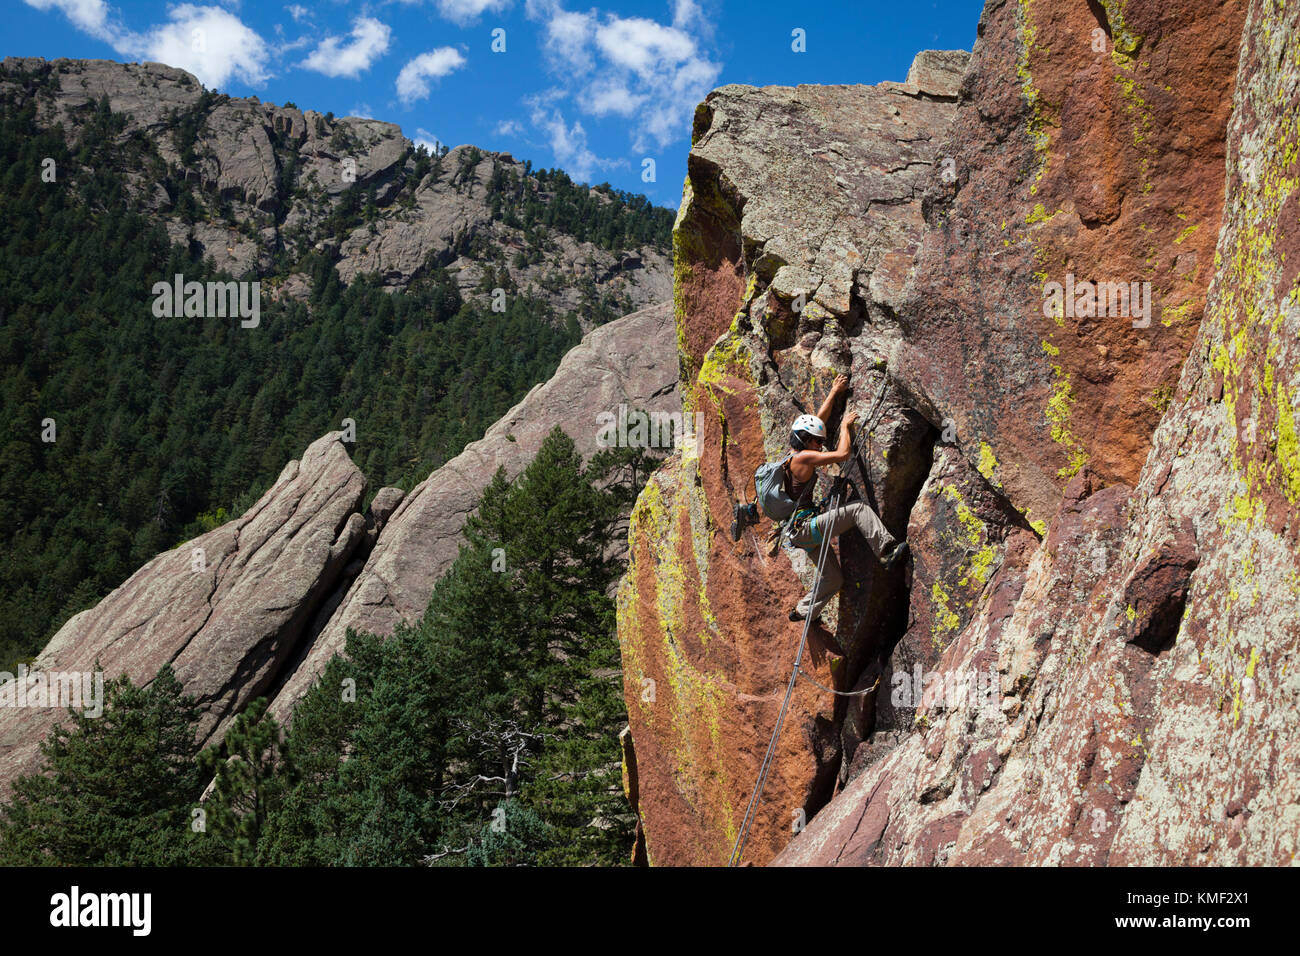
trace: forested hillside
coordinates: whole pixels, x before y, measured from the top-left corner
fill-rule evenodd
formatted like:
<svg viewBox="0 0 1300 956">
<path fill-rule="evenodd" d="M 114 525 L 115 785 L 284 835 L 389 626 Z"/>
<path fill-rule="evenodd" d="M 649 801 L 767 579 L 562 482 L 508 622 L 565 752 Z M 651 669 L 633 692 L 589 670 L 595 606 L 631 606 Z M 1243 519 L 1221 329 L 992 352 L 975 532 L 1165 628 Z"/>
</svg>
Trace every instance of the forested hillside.
<svg viewBox="0 0 1300 956">
<path fill-rule="evenodd" d="M 75 136 L 47 123 L 40 105 L 53 95 L 49 76 L 36 72 L 0 92 L 0 377 L 5 410 L 0 436 L 0 670 L 35 653 L 65 618 L 94 602 L 152 556 L 242 511 L 314 437 L 354 421 L 353 457 L 373 483 L 410 487 L 484 430 L 532 386 L 548 377 L 583 330 L 631 306 L 625 293 L 591 287 L 576 308 L 547 292 L 543 252 L 557 237 L 599 247 L 666 246 L 671 214 L 634 197 L 573 185 L 563 174 L 503 167 L 485 183 L 489 222 L 508 223 L 531 240 L 509 254 L 489 231 L 463 231 L 451 253 L 434 256 L 395 287 L 376 274 L 359 271 L 327 237 L 379 219 L 374 183 L 360 180 L 293 225 L 280 211 L 266 214 L 279 230 L 271 254 L 232 276 L 194 236 L 193 226 L 240 219 L 228 192 L 187 174 L 186 161 L 197 162 L 205 113 L 218 97 L 203 93 L 202 108 L 175 116 L 168 136 L 152 137 L 100 98 L 77 112 Z M 249 329 L 233 318 L 155 318 L 152 285 L 177 274 L 189 280 L 257 278 L 262 285 L 260 325 Z M 398 215 L 402 190 L 431 179 L 443 162 L 459 161 L 456 176 L 475 178 L 485 159 L 474 150 L 434 157 L 408 147 L 400 182 L 382 197 Z M 285 161 L 278 175 L 302 208 L 314 194 L 293 161 Z M 175 244 L 175 221 L 191 223 L 191 241 Z M 490 290 L 505 288 L 504 311 L 493 311 Z M 257 234 L 246 219 L 237 228 Z"/>
<path fill-rule="evenodd" d="M 423 620 L 385 639 L 355 633 L 296 708 L 287 734 L 266 711 L 266 699 L 255 700 L 232 723 L 223 742 L 200 753 L 194 739 L 199 713 L 167 664 L 145 689 L 122 676 L 108 684 L 103 718 L 75 714 L 43 744 L 44 771 L 15 780 L 12 798 L 0 808 L 0 865 L 520 865 L 616 865 L 629 862 L 634 820 L 622 793 L 619 732 L 625 723 L 611 588 L 624 564 L 609 557 L 609 541 L 638 492 L 649 463 L 641 450 L 601 451 L 585 466 L 571 439 L 557 428 L 514 483 L 498 472 L 466 528 L 467 545 L 436 588 Z M 202 792 L 215 775 L 216 784 L 194 826 Z"/>
</svg>

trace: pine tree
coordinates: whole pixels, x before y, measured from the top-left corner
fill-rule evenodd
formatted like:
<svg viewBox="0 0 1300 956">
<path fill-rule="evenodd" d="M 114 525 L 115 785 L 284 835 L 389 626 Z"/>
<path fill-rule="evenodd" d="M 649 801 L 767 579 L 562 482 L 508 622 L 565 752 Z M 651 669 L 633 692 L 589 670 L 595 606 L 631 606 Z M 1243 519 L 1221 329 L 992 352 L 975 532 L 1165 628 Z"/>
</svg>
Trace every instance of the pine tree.
<svg viewBox="0 0 1300 956">
<path fill-rule="evenodd" d="M 269 811 L 258 853 L 263 863 L 281 866 L 324 866 L 340 861 L 346 852 L 346 792 L 341 779 L 344 762 L 373 682 L 366 662 L 378 659 L 380 641 L 373 636 L 352 634 L 347 641 L 347 657 L 336 656 L 328 662 L 321 675 L 296 706 L 285 743 L 286 750 L 293 755 L 294 777 L 277 805 Z"/>
<path fill-rule="evenodd" d="M 477 513 L 465 525 L 466 542 L 456 563 L 436 588 L 420 630 L 452 660 L 466 661 L 458 692 L 461 713 L 448 747 L 456 771 L 449 774 L 445 801 L 479 821 L 478 835 L 464 822 L 457 834 L 482 841 L 482 821 L 504 800 L 517 799 L 536 813 L 556 837 L 535 849 L 537 861 L 619 863 L 626 859 L 631 822 L 621 791 L 617 734 L 625 721 L 609 590 L 621 569 L 605 553 L 609 524 L 617 515 L 621 498 L 594 485 L 598 473 L 585 468 L 571 440 L 557 427 L 545 441 L 534 460 L 512 484 L 499 471 L 483 494 Z"/>
<path fill-rule="evenodd" d="M 76 711 L 40 745 L 45 764 L 41 772 L 16 779 L 9 804 L 0 807 L 0 865 L 177 865 L 184 862 L 195 837 L 190 828 L 191 815 L 206 781 L 195 762 L 195 737 L 199 712 L 192 698 L 186 696 L 168 664 L 146 688 L 137 687 L 124 674 L 105 684 L 103 713 L 98 718 Z"/>
<path fill-rule="evenodd" d="M 259 841 L 265 828 L 267 819 L 278 807 L 295 775 L 291 756 L 284 744 L 278 722 L 267 711 L 268 701 L 258 697 L 232 720 L 221 743 L 206 748 L 198 757 L 198 764 L 215 782 L 211 796 L 205 803 L 207 835 L 220 849 L 221 855 L 236 866 L 258 863 Z"/>
<path fill-rule="evenodd" d="M 628 859 L 633 821 L 622 794 L 618 733 L 625 723 L 610 589 L 621 568 L 606 556 L 611 524 L 624 509 L 629 489 L 611 475 L 631 460 L 625 455 L 606 456 L 598 467 L 585 467 L 569 437 L 557 428 L 514 482 L 499 471 L 484 491 L 459 556 L 436 586 L 424 617 L 416 627 L 400 626 L 390 638 L 349 634 L 346 658 L 336 658 L 298 706 L 287 742 L 297 774 L 262 830 L 259 855 L 266 862 L 320 865 L 410 865 L 622 864 Z"/>
</svg>

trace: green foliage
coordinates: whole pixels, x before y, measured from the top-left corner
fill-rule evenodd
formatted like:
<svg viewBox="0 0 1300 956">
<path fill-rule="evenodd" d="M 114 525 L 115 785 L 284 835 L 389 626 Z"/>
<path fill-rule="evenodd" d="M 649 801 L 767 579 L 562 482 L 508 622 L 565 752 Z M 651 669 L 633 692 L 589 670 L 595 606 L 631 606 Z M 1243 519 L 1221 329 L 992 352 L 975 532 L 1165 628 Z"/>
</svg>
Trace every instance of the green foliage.
<svg viewBox="0 0 1300 956">
<path fill-rule="evenodd" d="M 533 811 L 548 827 L 532 847 L 536 863 L 625 863 L 631 839 L 631 824 L 622 795 L 617 734 L 625 721 L 610 588 L 622 568 L 605 557 L 611 527 L 620 515 L 620 495 L 598 488 L 607 475 L 582 465 L 570 439 L 557 428 L 514 484 L 498 473 L 483 495 L 477 514 L 467 522 L 461 556 L 438 584 L 419 630 L 443 665 L 440 686 L 453 702 L 447 779 L 444 784 L 442 853 L 465 841 L 488 859 L 508 844 L 484 836 L 502 799 Z"/>
<path fill-rule="evenodd" d="M 494 218 L 519 229 L 564 233 L 609 251 L 622 251 L 648 245 L 665 251 L 669 244 L 674 217 L 673 210 L 653 206 L 646 197 L 611 188 L 608 184 L 591 187 L 574 183 L 562 170 L 530 170 L 523 178 L 499 163 L 494 163 L 494 171 L 488 185 L 488 202 Z M 474 150 L 462 155 L 461 175 L 481 159 Z"/>
<path fill-rule="evenodd" d="M 240 515 L 305 446 L 349 417 L 358 423 L 353 458 L 375 485 L 410 486 L 463 448 L 553 369 L 581 332 L 575 313 L 557 317 L 544 301 L 515 293 L 502 314 L 462 300 L 452 277 L 433 259 L 404 292 L 390 293 L 374 275 L 343 285 L 328 253 L 277 252 L 263 283 L 261 326 L 249 331 L 235 319 L 158 319 L 151 308 L 158 281 L 226 279 L 131 202 L 126 179 L 146 171 L 185 222 L 232 215 L 231 201 L 186 180 L 101 100 L 84 106 L 76 142 L 35 123 L 47 71 L 7 80 L 18 94 L 0 96 L 0 396 L 0 671 L 30 657 L 69 616 L 91 605 L 155 554 Z M 466 528 L 466 544 L 418 623 L 384 640 L 356 633 L 296 709 L 285 732 L 257 700 L 231 723 L 221 747 L 194 753 L 198 712 L 167 667 L 144 689 L 121 677 L 109 683 L 104 717 L 74 716 L 44 744 L 45 770 L 15 782 L 11 802 L 0 808 L 0 863 L 84 864 L 475 865 L 624 863 L 631 843 L 631 818 L 621 795 L 617 733 L 625 721 L 609 592 L 621 569 L 607 554 L 652 463 L 642 452 L 618 448 L 586 465 L 558 428 L 517 481 L 498 473 Z M 667 243 L 672 214 L 635 197 L 526 165 L 523 178 L 494 163 L 489 190 L 492 213 L 524 231 L 527 245 L 515 258 L 536 266 L 561 231 L 613 251 Z M 209 93 L 174 118 L 174 145 L 185 163 L 196 162 L 204 122 L 219 95 Z M 380 215 L 373 186 L 347 191 L 324 225 L 343 232 Z M 469 232 L 454 245 L 484 264 L 484 280 L 511 287 L 505 253 Z M 581 286 L 583 317 L 599 322 L 627 309 L 590 283 Z M 442 170 L 443 156 L 416 151 L 402 190 Z M 283 190 L 307 190 L 291 149 L 279 165 Z M 308 280 L 307 300 L 270 295 L 292 273 Z M 191 830 L 191 812 L 215 775 L 202 833 Z M 248 236 L 283 218 L 284 208 L 237 223 Z M 483 157 L 467 152 L 456 175 L 467 189 Z M 55 161 L 56 183 L 41 180 L 46 158 Z M 57 441 L 42 441 L 45 419 L 56 422 Z"/>
<path fill-rule="evenodd" d="M 218 98 L 218 94 L 212 91 L 205 90 L 192 107 L 182 110 L 174 111 L 171 120 L 174 145 L 179 155 L 181 166 L 188 167 L 194 165 L 198 158 L 195 148 L 199 132 L 205 123 L 208 114 Z"/>
<path fill-rule="evenodd" d="M 642 452 L 610 451 L 585 468 L 570 439 L 557 428 L 514 483 L 498 471 L 465 529 L 467 544 L 435 590 L 423 620 L 385 639 L 349 632 L 345 657 L 335 657 L 298 705 L 286 734 L 259 698 L 231 721 L 222 743 L 195 754 L 196 707 L 166 667 L 146 690 L 120 676 L 107 687 L 106 712 L 98 719 L 76 714 L 44 744 L 45 770 L 17 781 L 11 805 L 0 807 L 0 863 L 159 865 L 619 865 L 628 862 L 633 822 L 622 794 L 618 733 L 626 720 L 609 591 L 622 566 L 606 557 L 610 538 L 650 464 Z M 215 782 L 202 808 L 204 827 L 190 827 L 191 815 L 208 780 Z"/>
<path fill-rule="evenodd" d="M 513 484 L 498 471 L 465 529 L 466 545 L 435 590 L 423 620 L 383 641 L 367 634 L 350 634 L 345 658 L 336 658 L 297 708 L 287 743 L 300 776 L 267 826 L 261 858 L 274 863 L 372 865 L 433 862 L 439 865 L 623 864 L 629 855 L 632 821 L 622 794 L 618 732 L 626 721 L 609 589 L 622 567 L 605 557 L 610 534 L 627 505 L 628 455 L 610 454 L 594 467 L 584 467 L 570 439 L 557 429 Z M 355 703 L 343 700 L 349 680 L 355 689 Z"/>
<path fill-rule="evenodd" d="M 193 759 L 198 712 L 193 700 L 185 696 L 169 665 L 164 667 L 147 688 L 136 687 L 123 675 L 104 686 L 104 713 L 97 718 L 76 711 L 40 745 L 46 763 L 42 772 L 17 778 L 8 804 L 0 805 L 0 865 L 141 865 L 162 866 L 182 864 L 199 836 L 191 832 L 190 819 L 206 780 Z"/>
<path fill-rule="evenodd" d="M 464 855 L 464 866 L 519 866 L 544 864 L 546 851 L 553 848 L 562 836 L 534 810 L 513 800 L 503 802 L 494 811 L 494 820 L 480 828 L 477 838 L 471 843 Z"/>
<path fill-rule="evenodd" d="M 238 865 L 248 865 L 258 862 L 255 851 L 270 812 L 280 804 L 283 792 L 294 779 L 294 767 L 287 748 L 282 743 L 279 725 L 267 712 L 267 700 L 258 697 L 230 722 L 222 744 L 209 747 L 198 755 L 198 764 L 207 776 L 215 778 L 213 791 L 205 806 L 207 837 L 220 847 L 220 857 Z"/>
</svg>

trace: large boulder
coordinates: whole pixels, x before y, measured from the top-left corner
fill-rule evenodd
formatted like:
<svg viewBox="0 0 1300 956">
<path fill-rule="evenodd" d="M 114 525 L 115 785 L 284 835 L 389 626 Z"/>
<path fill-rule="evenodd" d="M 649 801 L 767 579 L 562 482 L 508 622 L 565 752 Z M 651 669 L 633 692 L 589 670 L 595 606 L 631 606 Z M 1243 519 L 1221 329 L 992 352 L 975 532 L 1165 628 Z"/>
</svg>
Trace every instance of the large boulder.
<svg viewBox="0 0 1300 956">
<path fill-rule="evenodd" d="M 367 482 L 348 455 L 338 433 L 330 433 L 309 446 L 299 461 L 290 462 L 270 489 L 244 515 L 153 559 L 93 608 L 74 616 L 57 632 L 32 666 L 40 672 L 87 672 L 102 669 L 107 680 L 124 673 L 137 683 L 150 681 L 164 664 L 171 664 L 179 680 L 200 705 L 199 743 L 220 739 L 227 723 L 249 700 L 272 691 L 285 666 L 307 634 L 312 617 L 366 537 L 366 520 L 360 509 Z M 39 765 L 39 743 L 64 714 L 60 709 L 4 707 L 0 709 L 0 786 L 7 787 L 14 777 Z"/>
</svg>

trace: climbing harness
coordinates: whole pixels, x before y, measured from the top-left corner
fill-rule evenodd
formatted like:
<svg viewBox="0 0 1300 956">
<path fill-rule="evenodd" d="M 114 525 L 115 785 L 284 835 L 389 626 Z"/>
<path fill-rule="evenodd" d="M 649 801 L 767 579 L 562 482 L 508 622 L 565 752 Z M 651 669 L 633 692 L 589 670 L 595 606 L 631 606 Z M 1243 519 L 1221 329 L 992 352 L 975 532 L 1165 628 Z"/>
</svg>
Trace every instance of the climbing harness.
<svg viewBox="0 0 1300 956">
<path fill-rule="evenodd" d="M 866 690 L 850 692 L 835 691 L 821 684 L 801 669 L 809 632 L 814 615 L 810 614 L 805 618 L 797 654 L 776 723 L 761 765 L 757 781 L 748 804 L 738 835 L 728 862 L 729 867 L 737 866 L 743 854 L 750 827 L 755 816 L 775 754 L 776 747 L 796 684 L 800 676 L 824 690 L 836 695 L 846 697 L 863 696 L 876 690 L 879 680 Z M 868 423 L 853 440 L 851 460 L 856 458 L 865 480 L 869 485 L 870 479 L 858 457 L 858 444 L 862 437 L 874 429 L 888 381 L 887 371 L 882 380 Z M 813 583 L 813 594 L 819 588 L 832 537 L 828 534 L 822 534 Z M 829 511 L 835 511 L 850 482 L 847 475 L 840 475 L 832 485 Z"/>
</svg>

